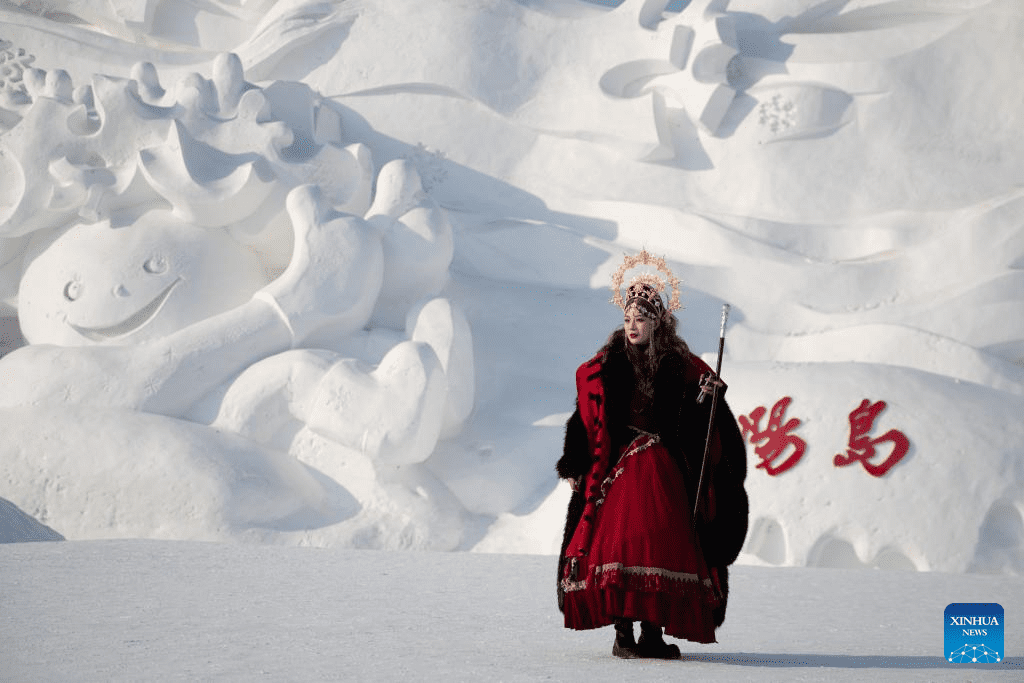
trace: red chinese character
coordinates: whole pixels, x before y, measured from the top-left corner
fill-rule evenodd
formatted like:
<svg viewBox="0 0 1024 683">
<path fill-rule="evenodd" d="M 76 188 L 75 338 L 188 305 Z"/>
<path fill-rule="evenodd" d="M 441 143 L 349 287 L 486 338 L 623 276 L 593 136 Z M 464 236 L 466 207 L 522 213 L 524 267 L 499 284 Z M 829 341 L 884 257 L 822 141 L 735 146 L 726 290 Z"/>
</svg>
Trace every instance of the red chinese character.
<svg viewBox="0 0 1024 683">
<path fill-rule="evenodd" d="M 760 423 L 766 412 L 766 407 L 756 407 L 748 416 L 740 416 L 738 420 L 744 436 L 753 446 L 764 440 L 764 443 L 755 448 L 755 454 L 762 459 L 756 467 L 765 469 L 768 475 L 775 476 L 793 467 L 803 455 L 807 445 L 804 440 L 789 433 L 802 423 L 799 419 L 793 418 L 783 425 L 782 420 L 792 398 L 784 397 L 773 406 L 767 426 L 764 430 L 760 430 Z M 775 461 L 782 456 L 788 447 L 792 447 L 792 453 L 776 466 Z"/>
<path fill-rule="evenodd" d="M 872 404 L 868 399 L 864 399 L 858 408 L 852 411 L 849 416 L 851 428 L 848 449 L 846 455 L 838 454 L 834 457 L 834 464 L 838 467 L 846 466 L 859 461 L 868 473 L 876 477 L 881 477 L 907 454 L 910 445 L 907 437 L 900 431 L 893 429 L 874 439 L 870 439 L 868 435 L 878 414 L 888 406 L 883 400 Z M 884 461 L 877 465 L 868 461 L 875 456 L 875 445 L 887 441 L 893 444 L 892 452 Z"/>
</svg>

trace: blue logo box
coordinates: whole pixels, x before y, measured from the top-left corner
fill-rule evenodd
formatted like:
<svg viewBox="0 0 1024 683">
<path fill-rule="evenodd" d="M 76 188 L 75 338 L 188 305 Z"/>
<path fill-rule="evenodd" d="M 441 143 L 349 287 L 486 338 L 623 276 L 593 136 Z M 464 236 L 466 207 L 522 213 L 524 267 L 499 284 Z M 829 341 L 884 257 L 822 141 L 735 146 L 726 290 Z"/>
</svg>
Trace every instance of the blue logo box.
<svg viewBox="0 0 1024 683">
<path fill-rule="evenodd" d="M 947 606 L 944 613 L 944 657 L 948 662 L 956 664 L 999 663 L 1004 659 L 1004 611 L 1002 606 L 997 603 L 952 603 Z"/>
</svg>

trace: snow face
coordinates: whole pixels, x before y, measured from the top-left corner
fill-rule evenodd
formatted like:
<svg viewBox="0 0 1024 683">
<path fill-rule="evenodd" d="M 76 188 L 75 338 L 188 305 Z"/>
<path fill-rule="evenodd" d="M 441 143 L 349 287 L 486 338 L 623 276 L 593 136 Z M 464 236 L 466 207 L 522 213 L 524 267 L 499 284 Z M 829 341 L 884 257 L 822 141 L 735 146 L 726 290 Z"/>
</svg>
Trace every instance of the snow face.
<svg viewBox="0 0 1024 683">
<path fill-rule="evenodd" d="M 151 211 L 129 226 L 113 229 L 108 222 L 73 227 L 28 263 L 19 286 L 18 308 L 21 330 L 29 342 L 71 346 L 99 343 L 133 344 L 167 335 L 243 303 L 266 280 L 263 268 L 253 253 L 233 241 L 222 231 L 206 230 L 184 222 L 167 212 Z"/>
<path fill-rule="evenodd" d="M 299 1 L 211 3 L 198 10 L 154 0 L 132 11 L 59 2 L 40 15 L 4 6 L 3 62 L 8 69 L 0 94 L 0 235 L 0 292 L 30 338 L 63 345 L 28 344 L 0 360 L 9 388 L 0 403 L 31 423 L 31 410 L 123 410 L 124 430 L 149 429 L 154 418 L 184 421 L 204 434 L 215 462 L 222 433 L 241 439 L 267 463 L 286 453 L 321 489 L 315 496 L 289 478 L 272 479 L 265 518 L 228 516 L 241 480 L 225 474 L 204 516 L 166 522 L 167 537 L 224 537 L 363 547 L 556 553 L 568 493 L 551 472 L 573 402 L 573 372 L 622 320 L 606 289 L 624 254 L 645 249 L 664 258 L 683 283 L 682 333 L 694 350 L 713 362 L 721 303 L 732 304 L 723 369 L 729 405 L 747 427 L 751 528 L 741 561 L 758 565 L 1017 572 L 1024 570 L 1024 468 L 1018 417 L 1024 400 L 1021 199 L 1024 111 L 1013 101 L 1024 14 L 1012 0 L 900 4 L 808 0 L 590 3 L 568 0 L 308 5 Z M 61 272 L 49 290 L 44 259 L 59 255 L 64 236 L 158 224 L 239 257 L 233 290 L 169 317 L 179 284 L 156 317 L 120 348 L 48 338 L 32 320 L 34 280 L 62 306 L 74 273 Z M 67 516 L 106 486 L 117 487 L 119 518 L 154 519 L 149 495 L 116 476 L 99 483 L 44 444 L 6 454 L 0 495 L 71 539 L 120 535 L 101 516 L 84 526 L 58 519 L 35 460 L 43 458 L 84 482 L 65 494 Z M 185 487 L 201 479 L 187 459 L 163 474 Z M 113 327 L 132 317 L 126 303 L 89 327 Z M 137 277 L 148 255 L 123 250 Z M 131 535 L 160 536 L 155 523 L 132 525 Z M 229 291 L 212 280 L 197 292 Z"/>
</svg>

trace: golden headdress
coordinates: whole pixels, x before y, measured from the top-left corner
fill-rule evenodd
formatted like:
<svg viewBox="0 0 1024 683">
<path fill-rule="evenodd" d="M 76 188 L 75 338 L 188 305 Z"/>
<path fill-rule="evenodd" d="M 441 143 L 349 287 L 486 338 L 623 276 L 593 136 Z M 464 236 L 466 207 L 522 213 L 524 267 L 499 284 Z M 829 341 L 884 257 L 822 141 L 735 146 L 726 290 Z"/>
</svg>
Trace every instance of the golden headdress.
<svg viewBox="0 0 1024 683">
<path fill-rule="evenodd" d="M 612 288 L 614 295 L 611 301 L 624 310 L 634 303 L 638 304 L 643 312 L 650 317 L 657 318 L 666 317 L 674 311 L 682 308 L 680 301 L 679 281 L 667 266 L 664 257 L 655 257 L 644 250 L 634 256 L 626 255 L 623 263 L 612 276 Z M 661 294 L 666 291 L 666 280 L 651 272 L 646 272 L 636 276 L 630 281 L 624 298 L 621 289 L 626 272 L 640 265 L 653 266 L 666 277 L 668 286 L 673 289 L 667 307 Z"/>
</svg>

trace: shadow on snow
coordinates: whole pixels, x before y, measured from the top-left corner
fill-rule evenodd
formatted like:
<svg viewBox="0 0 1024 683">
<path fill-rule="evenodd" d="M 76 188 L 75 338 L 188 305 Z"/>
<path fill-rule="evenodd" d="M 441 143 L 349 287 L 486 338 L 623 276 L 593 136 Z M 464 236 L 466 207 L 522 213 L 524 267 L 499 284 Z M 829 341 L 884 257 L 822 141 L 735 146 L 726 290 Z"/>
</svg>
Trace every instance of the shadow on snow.
<svg viewBox="0 0 1024 683">
<path fill-rule="evenodd" d="M 682 661 L 696 661 L 707 663 L 746 666 L 790 668 L 810 667 L 852 669 L 861 668 L 904 669 L 962 668 L 965 672 L 974 669 L 999 670 L 1017 670 L 1024 669 L 1024 657 L 1009 657 L 999 663 L 955 664 L 948 663 L 944 658 L 936 656 L 839 655 L 815 654 L 698 653 L 687 653 L 683 652 Z"/>
</svg>

